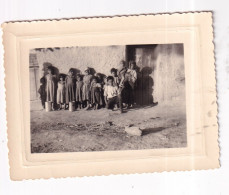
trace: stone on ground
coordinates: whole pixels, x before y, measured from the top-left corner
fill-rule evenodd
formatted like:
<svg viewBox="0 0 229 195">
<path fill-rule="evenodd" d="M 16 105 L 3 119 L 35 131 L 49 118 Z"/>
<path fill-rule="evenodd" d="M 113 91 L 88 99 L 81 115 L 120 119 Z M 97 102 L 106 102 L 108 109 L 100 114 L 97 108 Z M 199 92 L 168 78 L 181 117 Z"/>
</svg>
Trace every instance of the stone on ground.
<svg viewBox="0 0 229 195">
<path fill-rule="evenodd" d="M 125 132 L 129 134 L 130 135 L 137 136 L 141 136 L 142 134 L 142 132 L 139 127 L 133 126 L 130 127 L 128 126 L 125 127 Z"/>
</svg>

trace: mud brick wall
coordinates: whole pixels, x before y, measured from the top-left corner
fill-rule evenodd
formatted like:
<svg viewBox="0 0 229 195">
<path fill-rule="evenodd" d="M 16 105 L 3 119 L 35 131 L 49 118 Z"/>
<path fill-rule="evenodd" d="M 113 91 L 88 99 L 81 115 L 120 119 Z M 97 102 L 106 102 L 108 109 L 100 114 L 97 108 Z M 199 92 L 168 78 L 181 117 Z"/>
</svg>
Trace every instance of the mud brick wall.
<svg viewBox="0 0 229 195">
<path fill-rule="evenodd" d="M 155 81 L 155 85 L 154 88 L 155 98 L 157 98 L 157 101 L 184 100 L 183 101 L 185 104 L 185 77 L 184 62 L 183 45 L 178 44 L 180 45 L 158 45 L 155 51 L 158 55 L 158 56 L 155 62 L 155 68 L 153 76 Z"/>
<path fill-rule="evenodd" d="M 161 44 L 153 48 L 137 48 L 135 56 L 137 65 L 142 69 L 145 67 L 149 67 L 151 70 L 149 73 L 150 80 L 151 79 L 149 87 L 153 89 L 151 91 L 153 95 L 153 101 L 158 103 L 171 101 L 172 100 L 181 100 L 181 102 L 185 103 L 185 80 L 184 59 L 184 55 L 183 44 Z"/>
<path fill-rule="evenodd" d="M 60 48 L 54 48 L 51 50 L 47 49 L 39 51 L 31 51 L 36 54 L 38 63 L 40 68 L 40 74 L 42 74 L 43 63 L 48 62 L 58 69 L 59 73 L 67 74 L 70 68 L 74 68 L 79 70 L 82 74 L 87 67 L 94 68 L 97 73 L 102 73 L 107 75 L 110 74 L 110 69 L 117 66 L 121 60 L 125 60 L 125 46 L 103 46 L 99 47 L 76 47 L 64 48 L 58 49 Z"/>
</svg>

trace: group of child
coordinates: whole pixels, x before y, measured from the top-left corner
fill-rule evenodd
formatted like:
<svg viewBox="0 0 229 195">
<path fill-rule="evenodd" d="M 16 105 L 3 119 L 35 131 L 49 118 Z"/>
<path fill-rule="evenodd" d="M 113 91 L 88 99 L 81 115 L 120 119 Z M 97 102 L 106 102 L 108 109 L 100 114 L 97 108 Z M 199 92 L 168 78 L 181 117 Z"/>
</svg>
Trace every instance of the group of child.
<svg viewBox="0 0 229 195">
<path fill-rule="evenodd" d="M 107 76 L 97 73 L 95 76 L 91 74 L 89 67 L 84 71 L 84 75 L 79 74 L 75 75 L 73 69 L 70 69 L 66 77 L 62 74 L 60 74 L 56 90 L 56 75 L 54 75 L 52 71 L 52 67 L 48 67 L 46 75 L 40 79 L 41 85 L 39 91 L 41 99 L 42 105 L 45 109 L 45 102 L 50 102 L 51 104 L 52 110 L 54 110 L 54 104 L 57 104 L 59 110 L 64 109 L 68 109 L 70 102 L 74 102 L 76 108 L 81 109 L 87 109 L 91 108 L 98 109 L 101 107 L 105 107 L 108 109 L 113 109 L 117 106 L 120 110 L 122 114 L 123 110 L 123 106 L 132 107 L 134 103 L 134 91 L 136 83 L 137 77 L 137 73 L 135 69 L 135 61 L 130 61 L 128 67 L 125 62 L 126 61 L 121 61 L 119 65 L 118 69 L 113 68 L 110 70 L 111 76 Z"/>
</svg>

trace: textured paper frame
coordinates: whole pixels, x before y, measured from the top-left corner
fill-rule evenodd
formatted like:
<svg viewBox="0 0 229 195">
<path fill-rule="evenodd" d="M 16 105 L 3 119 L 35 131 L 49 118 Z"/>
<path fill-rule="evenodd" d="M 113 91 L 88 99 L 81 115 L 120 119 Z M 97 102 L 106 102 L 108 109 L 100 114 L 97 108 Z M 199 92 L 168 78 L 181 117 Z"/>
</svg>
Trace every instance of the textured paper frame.
<svg viewBox="0 0 229 195">
<path fill-rule="evenodd" d="M 212 16 L 212 12 L 199 12 L 201 13 L 167 14 L 109 17 L 72 19 L 6 23 L 2 25 L 3 33 L 5 77 L 7 112 L 8 139 L 10 170 L 11 179 L 16 180 L 41 178 L 103 175 L 171 171 L 181 171 L 197 169 L 210 169 L 219 167 L 218 127 L 217 120 L 216 86 L 215 73 Z M 34 154 L 30 154 L 30 129 L 29 74 L 28 66 L 29 60 L 29 49 L 34 48 L 55 47 L 80 46 L 118 45 L 131 44 L 162 44 L 165 43 L 184 43 L 184 51 L 186 86 L 187 143 L 187 148 L 152 149 L 146 150 L 123 151 L 89 152 Z"/>
</svg>

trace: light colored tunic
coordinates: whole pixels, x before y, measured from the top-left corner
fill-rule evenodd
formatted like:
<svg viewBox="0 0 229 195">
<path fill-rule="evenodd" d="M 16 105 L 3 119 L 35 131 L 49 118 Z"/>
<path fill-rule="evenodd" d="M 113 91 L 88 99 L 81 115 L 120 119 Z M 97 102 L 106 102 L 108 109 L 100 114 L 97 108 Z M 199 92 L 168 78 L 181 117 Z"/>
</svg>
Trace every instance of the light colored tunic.
<svg viewBox="0 0 229 195">
<path fill-rule="evenodd" d="M 60 81 L 58 82 L 57 97 L 57 102 L 58 104 L 62 104 L 65 103 L 65 99 L 64 101 L 65 95 L 65 83 L 63 80 L 62 82 Z"/>
<path fill-rule="evenodd" d="M 76 81 L 76 101 L 78 102 L 82 102 L 83 101 L 82 96 L 83 82 L 84 81 Z"/>
<path fill-rule="evenodd" d="M 130 85 L 131 85 L 132 89 L 134 89 L 136 80 L 137 80 L 137 74 L 136 70 L 128 69 L 126 75 Z"/>
<path fill-rule="evenodd" d="M 107 85 L 104 87 L 104 96 L 108 98 L 108 99 L 112 98 L 116 96 L 118 96 L 119 92 L 118 90 L 119 90 L 117 86 L 113 86 Z"/>
<path fill-rule="evenodd" d="M 55 76 L 51 74 L 48 74 L 45 76 L 46 80 L 46 91 L 47 95 L 46 96 L 46 101 L 49 102 L 54 102 L 54 96 L 55 82 L 54 83 Z"/>
<path fill-rule="evenodd" d="M 92 75 L 85 75 L 83 78 L 83 86 L 82 90 L 83 94 L 82 92 L 82 97 L 83 101 L 88 100 L 90 100 L 90 93 L 91 81 Z"/>
</svg>

